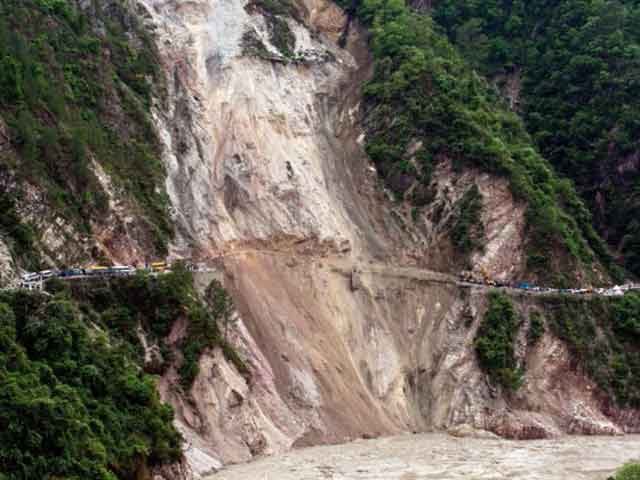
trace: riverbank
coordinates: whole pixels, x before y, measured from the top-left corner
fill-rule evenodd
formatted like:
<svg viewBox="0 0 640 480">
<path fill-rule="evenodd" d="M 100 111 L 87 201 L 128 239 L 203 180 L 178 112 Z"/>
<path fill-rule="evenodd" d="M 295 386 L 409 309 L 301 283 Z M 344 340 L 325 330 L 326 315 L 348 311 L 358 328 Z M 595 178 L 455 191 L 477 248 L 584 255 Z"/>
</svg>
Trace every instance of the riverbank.
<svg viewBox="0 0 640 480">
<path fill-rule="evenodd" d="M 265 458 L 251 463 L 233 466 L 207 478 L 207 480 L 433 480 L 509 479 L 521 480 L 604 480 L 626 461 L 640 460 L 640 434 L 617 437 L 584 437 L 568 436 L 551 440 L 517 441 L 465 438 L 457 438 L 444 434 L 419 434 L 369 440 L 362 440 L 343 445 L 323 446 L 297 450 L 281 456 Z"/>
</svg>

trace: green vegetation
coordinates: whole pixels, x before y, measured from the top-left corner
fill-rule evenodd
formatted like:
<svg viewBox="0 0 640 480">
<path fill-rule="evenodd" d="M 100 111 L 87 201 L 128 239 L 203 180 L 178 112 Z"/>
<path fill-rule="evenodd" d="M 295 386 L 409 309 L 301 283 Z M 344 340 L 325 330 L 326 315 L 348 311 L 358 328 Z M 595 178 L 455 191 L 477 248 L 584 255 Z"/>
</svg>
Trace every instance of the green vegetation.
<svg viewBox="0 0 640 480">
<path fill-rule="evenodd" d="M 539 312 L 535 311 L 530 314 L 530 324 L 529 329 L 527 333 L 527 340 L 529 345 L 535 345 L 545 332 L 544 320 L 542 316 Z"/>
<path fill-rule="evenodd" d="M 611 477 L 612 480 L 640 480 L 640 463 L 629 463 L 618 469 L 614 477 Z"/>
<path fill-rule="evenodd" d="M 553 333 L 566 342 L 580 365 L 595 382 L 621 406 L 640 407 L 640 351 L 638 345 L 640 318 L 640 296 L 636 293 L 629 293 L 620 298 L 608 298 L 596 297 L 591 299 L 577 298 L 573 296 L 561 296 L 544 299 L 544 307 L 548 313 L 549 327 Z"/>
<path fill-rule="evenodd" d="M 636 340 L 640 340 L 640 295 L 635 294 L 626 295 L 614 303 L 613 308 L 613 322 L 614 328 L 619 336 L 627 338 L 631 341 Z"/>
<path fill-rule="evenodd" d="M 480 365 L 489 375 L 491 379 L 509 390 L 516 390 L 521 386 L 523 373 L 521 369 L 517 366 L 514 351 L 514 345 L 519 323 L 514 307 L 509 297 L 501 293 L 494 293 L 489 294 L 489 306 L 481 323 L 476 336 L 475 345 L 476 351 Z"/>
<path fill-rule="evenodd" d="M 80 10 L 75 0 L 4 0 L 0 5 L 0 118 L 7 124 L 13 150 L 0 156 L 0 165 L 16 176 L 15 183 L 21 185 L 27 182 L 41 186 L 47 194 L 46 201 L 55 212 L 77 226 L 82 233 L 91 234 L 91 220 L 100 221 L 108 207 L 108 197 L 94 173 L 93 161 L 98 162 L 112 177 L 117 185 L 138 208 L 143 224 L 158 251 L 164 251 L 172 229 L 168 216 L 168 201 L 161 188 L 165 174 L 160 159 L 160 147 L 149 117 L 152 90 L 159 94 L 163 83 L 152 41 L 120 0 L 102 6 L 100 2 L 91 2 L 87 12 Z"/>
<path fill-rule="evenodd" d="M 178 460 L 181 456 L 181 437 L 172 425 L 173 411 L 160 402 L 151 373 L 160 374 L 170 366 L 178 370 L 183 388 L 188 391 L 198 373 L 198 360 L 205 349 L 218 346 L 244 376 L 249 370 L 227 341 L 227 331 L 232 322 L 233 302 L 219 282 L 212 281 L 202 301 L 196 294 L 191 273 L 178 265 L 172 272 L 155 277 L 147 275 L 69 284 L 56 279 L 47 282 L 49 296 L 24 292 L 0 293 L 0 479 L 86 478 L 106 480 L 139 478 L 145 467 Z M 140 337 L 141 328 L 149 340 L 160 347 L 161 358 L 146 363 Z M 173 345 L 167 341 L 176 321 L 186 321 L 186 334 Z"/>
<path fill-rule="evenodd" d="M 219 281 L 213 280 L 207 288 L 205 295 L 206 306 L 201 304 L 190 310 L 188 333 L 181 345 L 181 349 L 184 358 L 179 370 L 180 375 L 183 386 L 187 389 L 191 386 L 199 371 L 198 360 L 205 349 L 216 346 L 220 346 L 227 359 L 234 364 L 240 373 L 244 375 L 249 375 L 248 368 L 227 341 L 228 337 L 228 329 L 232 322 L 233 301 Z M 222 323 L 223 333 L 219 330 Z"/>
<path fill-rule="evenodd" d="M 159 345 L 162 353 L 162 363 L 148 366 L 153 373 L 162 373 L 174 360 L 167 339 L 175 322 L 182 318 L 188 322 L 187 332 L 177 346 L 183 357 L 178 363 L 178 371 L 185 391 L 189 390 L 199 371 L 198 361 L 204 349 L 220 346 L 227 357 L 244 375 L 249 372 L 239 357 L 227 343 L 226 338 L 220 331 L 220 323 L 226 327 L 229 323 L 233 305 L 230 297 L 219 282 L 215 281 L 208 287 L 204 303 L 198 296 L 194 288 L 192 274 L 177 264 L 172 272 L 157 276 L 140 273 L 132 277 L 121 278 L 99 285 L 94 282 L 89 284 L 72 284 L 69 294 L 80 303 L 82 309 L 99 324 L 110 330 L 127 344 L 132 356 L 142 363 L 143 353 L 138 334 L 140 326 Z M 58 286 L 50 281 L 47 288 L 55 291 Z"/>
<path fill-rule="evenodd" d="M 262 58 L 269 58 L 270 54 L 265 45 L 254 30 L 248 30 L 242 35 L 241 43 L 244 55 Z"/>
<path fill-rule="evenodd" d="M 507 177 L 516 198 L 528 202 L 527 221 L 530 243 L 531 268 L 536 269 L 540 276 L 553 275 L 548 253 L 551 247 L 566 252 L 573 261 L 589 264 L 594 260 L 593 250 L 607 265 L 611 260 L 603 243 L 593 229 L 590 215 L 568 181 L 559 180 L 548 163 L 540 156 L 518 116 L 509 110 L 496 90 L 468 66 L 445 36 L 441 35 L 429 16 L 412 12 L 402 0 L 363 0 L 357 3 L 357 14 L 372 32 L 371 47 L 375 60 L 375 74 L 364 90 L 369 134 L 366 149 L 381 175 L 394 191 L 404 194 L 412 183 L 423 184 L 434 162 L 447 158 L 456 166 L 466 165 Z M 422 141 L 422 148 L 409 157 L 406 150 L 416 141 Z"/>
<path fill-rule="evenodd" d="M 575 360 L 576 367 L 590 377 L 619 407 L 640 408 L 640 297 L 639 293 L 628 293 L 623 297 L 600 297 L 586 298 L 569 295 L 563 295 L 539 297 L 536 311 L 531 312 L 527 338 L 528 347 L 534 346 L 547 329 L 566 344 Z M 509 297 L 501 293 L 490 293 L 489 306 L 476 335 L 475 345 L 480 365 L 494 381 L 511 390 L 516 390 L 521 385 L 523 372 L 517 365 L 514 353 L 515 338 L 521 323 Z"/>
<path fill-rule="evenodd" d="M 160 402 L 153 379 L 142 372 L 127 348 L 93 323 L 95 318 L 85 312 L 81 305 L 62 296 L 47 297 L 39 293 L 0 293 L 0 479 L 92 479 L 109 480 L 138 478 L 145 467 L 176 461 L 181 457 L 181 437 L 172 425 L 173 413 L 170 407 Z"/>
<path fill-rule="evenodd" d="M 457 206 L 456 216 L 452 227 L 450 231 L 452 242 L 461 252 L 468 254 L 474 250 L 483 248 L 484 232 L 483 223 L 481 222 L 482 200 L 482 196 L 476 184 L 467 190 Z"/>
<path fill-rule="evenodd" d="M 476 69 L 500 82 L 513 75 L 522 76 L 521 109 L 527 128 L 541 152 L 560 172 L 574 181 L 597 216 L 597 224 L 612 246 L 620 247 L 625 257 L 625 267 L 640 274 L 640 225 L 637 220 L 640 213 L 640 169 L 633 163 L 640 150 L 640 120 L 636 112 L 640 109 L 640 4 L 634 0 L 564 0 L 551 3 L 543 0 L 490 0 L 483 2 L 472 0 L 441 0 L 435 3 L 434 17 Z"/>
<path fill-rule="evenodd" d="M 285 19 L 279 16 L 272 16 L 268 22 L 269 36 L 270 42 L 286 57 L 292 57 L 294 54 L 296 38 Z"/>
<path fill-rule="evenodd" d="M 40 261 L 35 244 L 35 234 L 31 226 L 22 222 L 17 212 L 13 195 L 6 191 L 0 192 L 0 235 L 4 238 L 9 240 L 9 245 L 13 257 L 17 259 L 28 269 L 34 270 L 38 268 Z"/>
<path fill-rule="evenodd" d="M 254 0 L 250 3 L 254 8 L 258 8 L 268 14 L 278 16 L 291 17 L 299 20 L 297 11 L 291 0 Z"/>
<path fill-rule="evenodd" d="M 253 0 L 246 8 L 259 10 L 263 13 L 266 23 L 270 42 L 281 54 L 284 58 L 293 60 L 295 56 L 295 47 L 296 39 L 287 22 L 288 17 L 299 20 L 297 11 L 291 0 Z M 266 58 L 270 57 L 264 45 L 253 31 L 246 31 L 243 37 L 243 50 L 245 54 Z"/>
</svg>

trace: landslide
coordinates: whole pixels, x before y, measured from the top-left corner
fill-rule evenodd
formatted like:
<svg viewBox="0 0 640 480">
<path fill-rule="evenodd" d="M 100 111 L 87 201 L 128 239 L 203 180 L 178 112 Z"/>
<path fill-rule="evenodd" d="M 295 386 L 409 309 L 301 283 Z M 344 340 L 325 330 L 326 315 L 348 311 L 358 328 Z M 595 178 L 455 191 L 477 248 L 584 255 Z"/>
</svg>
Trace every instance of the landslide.
<svg viewBox="0 0 640 480">
<path fill-rule="evenodd" d="M 510 294 L 501 296 L 512 313 L 510 335 L 503 334 L 504 313 L 499 313 L 495 324 L 487 323 L 494 308 L 494 295 L 483 288 L 464 288 L 417 269 L 398 268 L 385 264 L 358 263 L 348 256 L 298 254 L 257 250 L 229 254 L 219 261 L 225 285 L 235 300 L 238 315 L 229 337 L 252 373 L 248 382 L 214 350 L 200 359 L 201 372 L 191 389 L 192 403 L 173 400 L 179 425 L 191 447 L 186 454 L 196 473 L 204 474 L 222 464 L 246 461 L 258 455 L 281 453 L 291 448 L 326 443 L 334 443 L 411 431 L 450 430 L 458 435 L 481 435 L 482 429 L 517 439 L 547 438 L 565 434 L 617 434 L 637 431 L 640 426 L 637 405 L 639 370 L 636 342 L 616 326 L 623 323 L 635 329 L 638 303 L 636 297 L 619 300 L 573 300 L 569 298 Z M 477 353 L 482 337 L 491 338 L 490 348 Z M 491 365 L 484 362 L 487 357 L 496 359 Z M 501 381 L 505 378 L 517 379 L 515 383 Z M 511 351 L 511 360 L 501 353 Z"/>
<path fill-rule="evenodd" d="M 417 16 L 397 2 L 364 2 L 361 19 L 371 25 L 369 35 L 356 20 L 346 32 L 347 17 L 332 3 L 324 0 L 251 2 L 144 0 L 147 23 L 153 27 L 167 84 L 167 110 L 154 109 L 154 120 L 164 147 L 168 191 L 175 214 L 177 234 L 169 250 L 213 265 L 237 307 L 228 337 L 251 372 L 249 380 L 214 347 L 199 358 L 199 373 L 185 396 L 175 392 L 176 374 L 162 375 L 161 394 L 176 408 L 176 424 L 187 440 L 186 459 L 199 476 L 226 464 L 302 446 L 405 431 L 451 428 L 491 430 L 515 438 L 549 437 L 563 433 L 615 433 L 637 429 L 637 409 L 613 402 L 613 392 L 597 384 L 577 366 L 570 344 L 549 329 L 532 350 L 522 345 L 527 330 L 519 324 L 513 347 L 518 367 L 528 355 L 535 368 L 516 394 L 500 384 L 481 366 L 475 351 L 476 336 L 491 300 L 486 293 L 399 274 L 399 267 L 420 267 L 457 274 L 465 267 L 507 281 L 531 277 L 568 285 L 607 281 L 601 262 L 609 262 L 587 220 L 588 214 L 568 182 L 560 181 L 533 147 L 520 121 L 501 104 L 499 95 L 470 69 L 427 17 Z M 519 317 L 528 319 L 532 302 L 526 296 L 513 301 Z M 182 321 L 170 335 L 178 338 L 188 324 Z"/>
<path fill-rule="evenodd" d="M 195 274 L 202 298 L 214 279 L 220 281 L 236 309 L 224 302 L 224 330 L 210 318 L 188 283 L 133 279 L 107 292 L 80 289 L 94 314 L 144 367 L 157 374 L 160 397 L 175 408 L 174 426 L 185 437 L 184 457 L 196 477 L 229 464 L 301 446 L 409 431 L 456 428 L 463 432 L 490 430 L 514 438 L 548 437 L 565 433 L 618 433 L 638 430 L 636 399 L 636 369 L 620 370 L 629 380 L 626 398 L 615 384 L 600 384 L 581 368 L 580 346 L 562 329 L 552 330 L 550 313 L 526 297 L 512 299 L 512 326 L 510 363 L 499 368 L 524 368 L 516 392 L 497 381 L 483 361 L 492 350 L 475 353 L 478 331 L 494 339 L 482 325 L 493 301 L 486 291 L 433 281 L 423 268 L 456 274 L 465 267 L 504 281 L 539 277 L 566 284 L 607 281 L 597 240 L 585 226 L 585 211 L 568 184 L 559 180 L 532 147 L 519 122 L 500 103 L 498 95 L 469 69 L 426 17 L 415 16 L 400 2 L 364 2 L 361 19 L 371 27 L 368 34 L 356 20 L 346 32 L 347 16 L 328 0 L 230 2 L 219 0 L 139 0 L 136 18 L 153 33 L 153 45 L 165 100 L 143 103 L 153 124 L 154 137 L 136 137 L 139 141 L 156 140 L 166 177 L 154 169 L 149 202 L 164 211 L 163 186 L 170 202 L 175 234 L 167 246 L 170 255 L 204 262 L 214 270 Z M 126 235 L 108 251 L 112 258 L 134 259 L 163 250 Z M 17 196 L 0 227 L 15 226 L 7 243 L 13 246 L 31 221 Z M 57 26 L 69 21 L 62 7 L 71 3 L 33 0 L 34 12 L 53 16 Z M 150 164 L 126 155 L 111 160 L 122 163 L 122 176 L 135 182 Z M 611 344 L 603 372 L 617 371 L 610 358 L 634 362 L 633 346 Z M 531 346 L 526 341 L 532 310 L 539 310 L 544 331 Z M 55 228 L 48 238 L 62 256 L 74 254 L 59 240 L 68 238 Z M 140 210 L 123 200 L 120 213 L 135 223 Z M 128 46 L 146 66 L 136 35 L 129 28 Z M 153 74 L 133 61 L 136 81 Z M 100 48 L 111 40 L 97 27 Z M 116 183 L 120 164 L 113 164 L 111 179 Z M 127 116 L 125 124 L 135 130 L 140 125 Z M 110 76 L 122 88 L 122 75 Z"/>
</svg>

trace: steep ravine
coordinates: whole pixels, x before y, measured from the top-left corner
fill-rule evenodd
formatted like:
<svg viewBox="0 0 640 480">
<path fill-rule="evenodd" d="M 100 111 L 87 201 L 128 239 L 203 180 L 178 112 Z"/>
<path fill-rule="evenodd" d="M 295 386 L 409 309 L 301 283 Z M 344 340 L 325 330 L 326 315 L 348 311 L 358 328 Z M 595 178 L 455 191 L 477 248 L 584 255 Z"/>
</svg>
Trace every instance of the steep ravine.
<svg viewBox="0 0 640 480">
<path fill-rule="evenodd" d="M 169 375 L 160 383 L 163 396 L 175 406 L 178 424 L 187 439 L 186 461 L 197 476 L 227 464 L 306 445 L 347 441 L 354 438 L 468 425 L 517 438 L 537 438 L 566 432 L 610 434 L 638 430 L 638 412 L 614 412 L 602 403 L 594 385 L 575 371 L 566 346 L 547 334 L 533 350 L 518 352 L 530 367 L 520 393 L 508 397 L 490 386 L 478 367 L 473 348 L 473 337 L 486 307 L 486 294 L 394 275 L 395 265 L 420 265 L 443 271 L 457 271 L 463 265 L 448 239 L 449 218 L 455 204 L 475 182 L 484 200 L 483 221 L 488 242 L 484 252 L 475 254 L 473 264 L 498 278 L 515 279 L 524 270 L 524 206 L 514 203 L 505 181 L 478 172 L 454 170 L 444 161 L 434 173 L 435 200 L 413 220 L 410 208 L 389 199 L 362 150 L 363 132 L 359 124 L 360 87 L 371 71 L 364 33 L 353 27 L 344 50 L 336 46 L 346 20 L 340 10 L 327 0 L 305 0 L 296 4 L 297 17 L 286 20 L 306 61 L 287 62 L 270 43 L 264 12 L 240 0 L 140 0 L 147 23 L 154 27 L 168 83 L 168 110 L 155 111 L 155 121 L 165 148 L 167 184 L 178 232 L 171 253 L 216 263 L 237 307 L 237 320 L 229 337 L 252 370 L 248 382 L 215 350 L 200 359 L 200 373 L 187 400 L 171 386 L 176 380 Z M 242 39 L 248 30 L 261 39 L 270 53 L 270 60 L 243 54 Z M 367 274 L 367 265 L 374 261 L 388 266 Z M 515 302 L 522 313 L 530 307 L 525 298 Z"/>
</svg>

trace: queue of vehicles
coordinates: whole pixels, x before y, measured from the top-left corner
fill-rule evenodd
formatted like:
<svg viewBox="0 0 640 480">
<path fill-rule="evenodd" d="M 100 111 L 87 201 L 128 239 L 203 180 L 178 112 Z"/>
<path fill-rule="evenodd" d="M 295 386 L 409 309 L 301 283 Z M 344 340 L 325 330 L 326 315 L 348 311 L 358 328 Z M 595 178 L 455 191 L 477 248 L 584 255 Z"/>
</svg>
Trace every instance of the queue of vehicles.
<svg viewBox="0 0 640 480">
<path fill-rule="evenodd" d="M 463 282 L 499 288 L 509 288 L 540 293 L 554 293 L 576 295 L 585 295 L 594 294 L 604 296 L 623 296 L 627 291 L 640 289 L 640 284 L 631 284 L 617 285 L 610 287 L 595 288 L 591 287 L 585 288 L 561 288 L 541 287 L 522 281 L 509 283 L 495 280 L 490 277 L 486 269 L 480 269 L 479 272 L 464 271 L 460 274 L 460 278 Z"/>
<path fill-rule="evenodd" d="M 171 271 L 172 265 L 165 261 L 159 261 L 139 266 L 123 265 L 107 266 L 95 265 L 88 267 L 75 267 L 57 270 L 51 269 L 23 274 L 18 287 L 29 289 L 39 288 L 43 282 L 52 278 L 58 278 L 64 280 L 98 277 L 111 277 L 130 276 L 140 271 L 156 274 Z M 553 293 L 579 295 L 595 294 L 605 296 L 621 296 L 630 290 L 640 290 L 640 284 L 632 284 L 618 285 L 606 288 L 556 288 L 536 286 L 525 281 L 514 282 L 510 283 L 492 279 L 488 271 L 482 267 L 477 271 L 464 271 L 458 276 L 462 282 L 498 288 L 508 288 L 539 293 Z M 207 270 L 202 264 L 197 265 L 186 263 L 186 268 L 192 271 Z"/>
<path fill-rule="evenodd" d="M 51 269 L 34 272 L 29 272 L 22 275 L 21 279 L 20 286 L 24 288 L 28 288 L 34 284 L 39 283 L 54 278 L 66 280 L 78 278 L 105 277 L 114 277 L 134 275 L 138 271 L 144 271 L 152 273 L 161 273 L 170 270 L 170 265 L 163 261 L 146 264 L 142 267 L 137 267 L 129 265 L 123 265 L 107 266 L 95 265 L 87 267 L 75 267 L 59 270 L 55 269 Z"/>
</svg>

